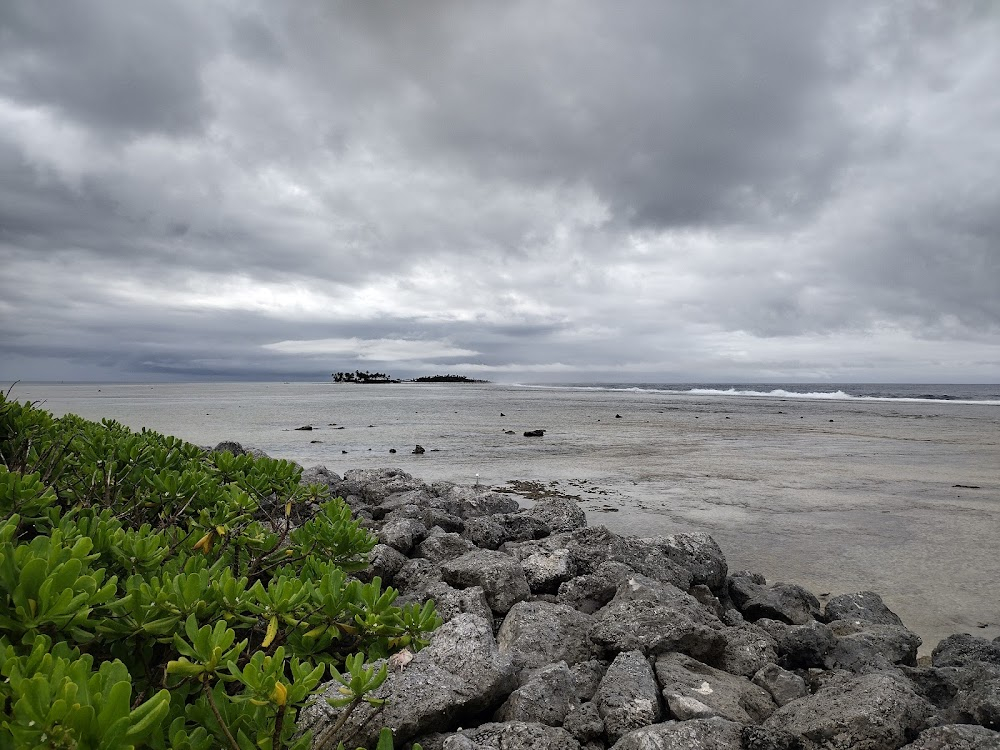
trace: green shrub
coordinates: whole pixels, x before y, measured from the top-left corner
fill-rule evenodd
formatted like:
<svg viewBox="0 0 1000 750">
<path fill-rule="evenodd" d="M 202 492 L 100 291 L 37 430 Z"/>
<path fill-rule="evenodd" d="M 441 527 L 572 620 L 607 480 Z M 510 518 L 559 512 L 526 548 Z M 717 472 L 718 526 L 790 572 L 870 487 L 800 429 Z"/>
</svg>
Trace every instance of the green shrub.
<svg viewBox="0 0 1000 750">
<path fill-rule="evenodd" d="M 347 708 L 367 699 L 385 676 L 365 664 L 405 647 L 420 649 L 441 621 L 432 605 L 397 607 L 395 590 L 349 577 L 364 566 L 375 539 L 354 521 L 344 501 L 328 498 L 325 487 L 300 485 L 301 468 L 287 461 L 210 452 L 151 431 L 133 432 L 114 421 L 89 422 L 71 414 L 58 419 L 32 405 L 0 398 L 0 675 L 0 749 L 25 747 L 122 748 L 307 748 L 311 738 L 295 736 L 295 717 L 326 676 L 340 680 Z"/>
</svg>

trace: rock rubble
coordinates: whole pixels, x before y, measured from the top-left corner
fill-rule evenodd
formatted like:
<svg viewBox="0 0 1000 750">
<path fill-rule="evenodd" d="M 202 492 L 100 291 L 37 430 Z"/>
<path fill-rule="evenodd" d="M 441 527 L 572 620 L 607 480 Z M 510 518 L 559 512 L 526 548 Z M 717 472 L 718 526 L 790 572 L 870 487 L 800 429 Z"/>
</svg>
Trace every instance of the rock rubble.
<svg viewBox="0 0 1000 750">
<path fill-rule="evenodd" d="M 393 671 L 374 697 L 387 699 L 379 714 L 362 704 L 335 735 L 332 730 L 340 713 L 320 698 L 300 714 L 300 727 L 313 730 L 315 750 L 333 750 L 337 745 L 374 747 L 381 725 L 392 727 L 398 749 L 419 741 L 426 750 L 672 750 L 1000 750 L 1000 643 L 960 633 L 939 643 L 928 666 L 916 666 L 919 641 L 873 591 L 834 597 L 823 607 L 812 593 L 792 583 L 766 581 L 758 573 L 729 571 L 722 551 L 707 533 L 681 533 L 644 539 L 617 535 L 602 527 L 587 527 L 584 513 L 566 498 L 539 501 L 524 510 L 509 496 L 486 488 L 422 482 L 397 469 L 349 471 L 342 477 L 319 467 L 308 471 L 310 481 L 322 481 L 346 501 L 379 541 L 361 578 L 379 577 L 400 591 L 402 602 L 434 600 L 445 623 L 403 669 Z"/>
</svg>

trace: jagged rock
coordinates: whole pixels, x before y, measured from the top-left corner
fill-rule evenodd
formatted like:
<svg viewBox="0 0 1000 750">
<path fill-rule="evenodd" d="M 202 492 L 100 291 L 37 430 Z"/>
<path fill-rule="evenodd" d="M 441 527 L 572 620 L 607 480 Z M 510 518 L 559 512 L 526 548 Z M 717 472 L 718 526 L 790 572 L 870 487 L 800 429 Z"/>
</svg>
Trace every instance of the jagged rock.
<svg viewBox="0 0 1000 750">
<path fill-rule="evenodd" d="M 475 517 L 466 520 L 462 535 L 467 538 L 476 546 L 483 549 L 495 550 L 506 542 L 506 530 L 504 526 L 490 517 Z"/>
<path fill-rule="evenodd" d="M 508 495 L 495 492 L 483 487 L 471 487 L 445 483 L 436 483 L 431 487 L 436 496 L 433 502 L 434 506 L 467 521 L 471 518 L 516 512 L 520 509 L 517 501 Z"/>
<path fill-rule="evenodd" d="M 879 595 L 870 591 L 863 591 L 858 593 L 835 596 L 827 602 L 824 612 L 825 621 L 830 622 L 835 620 L 860 621 L 880 625 L 889 625 L 903 627 L 901 619 L 886 606 Z"/>
<path fill-rule="evenodd" d="M 520 602 L 513 606 L 497 632 L 497 640 L 500 650 L 510 654 L 517 670 L 537 668 L 563 660 L 570 666 L 592 659 L 592 647 L 587 635 L 592 624 L 592 618 L 564 605 L 535 602 Z"/>
<path fill-rule="evenodd" d="M 741 750 L 803 750 L 803 744 L 798 738 L 788 732 L 769 730 L 759 726 L 748 725 L 743 727 L 740 732 Z"/>
<path fill-rule="evenodd" d="M 445 533 L 430 535 L 419 544 L 414 551 L 414 556 L 426 559 L 439 564 L 458 557 L 474 549 L 472 543 L 455 533 Z"/>
<path fill-rule="evenodd" d="M 386 681 L 373 693 L 373 697 L 387 701 L 378 710 L 362 702 L 353 712 L 340 733 L 334 735 L 331 730 L 342 709 L 335 709 L 326 704 L 326 696 L 338 695 L 339 682 L 331 681 L 300 715 L 299 728 L 315 730 L 313 750 L 330 750 L 349 737 L 351 746 L 373 746 L 382 725 L 391 727 L 398 743 L 453 723 L 459 723 L 494 705 L 514 688 L 515 681 L 513 665 L 508 655 L 500 652 L 488 623 L 481 618 L 464 614 L 443 625 L 435 634 L 429 646 L 418 652 L 402 671 L 391 671 Z"/>
<path fill-rule="evenodd" d="M 1000 750 L 1000 733 L 976 725 L 945 725 L 924 730 L 914 742 L 905 746 L 901 750 Z"/>
<path fill-rule="evenodd" d="M 645 656 L 638 650 L 619 654 L 610 665 L 602 680 L 593 700 L 597 707 L 605 728 L 607 740 L 613 743 L 632 730 L 659 722 L 663 715 L 658 686 L 652 670 Z"/>
<path fill-rule="evenodd" d="M 597 707 L 593 702 L 586 702 L 576 706 L 572 706 L 570 711 L 566 715 L 563 722 L 563 727 L 580 742 L 584 743 L 599 739 L 603 736 L 605 727 Z"/>
<path fill-rule="evenodd" d="M 533 507 L 522 512 L 537 519 L 549 528 L 552 534 L 566 532 L 586 527 L 587 523 L 585 512 L 572 500 L 564 498 L 538 500 Z"/>
<path fill-rule="evenodd" d="M 357 574 L 362 581 L 370 581 L 376 576 L 381 578 L 383 586 L 392 585 L 395 576 L 407 561 L 406 556 L 392 547 L 384 544 L 376 544 L 368 554 L 368 567 Z"/>
<path fill-rule="evenodd" d="M 671 584 L 685 591 L 692 585 L 692 574 L 669 558 L 666 553 L 650 542 L 633 537 L 619 536 L 600 526 L 581 529 L 566 535 L 560 535 L 559 544 L 569 550 L 580 574 L 594 573 L 599 566 L 608 561 L 623 563 L 635 572 L 658 581 Z"/>
<path fill-rule="evenodd" d="M 580 701 L 591 701 L 609 665 L 603 661 L 593 659 L 578 663 L 570 666 L 574 679 L 576 694 Z"/>
<path fill-rule="evenodd" d="M 248 452 L 239 442 L 233 441 L 222 441 L 213 448 L 212 447 L 211 452 L 218 453 L 229 453 L 236 457 L 247 454 Z"/>
<path fill-rule="evenodd" d="M 404 511 L 403 516 L 419 518 L 425 509 L 431 506 L 434 498 L 430 491 L 424 485 L 419 488 L 395 492 L 381 499 L 372 510 L 377 517 L 384 517 L 388 516 L 401 517 L 400 511 Z"/>
<path fill-rule="evenodd" d="M 532 672 L 526 681 L 511 694 L 495 715 L 495 720 L 499 722 L 515 721 L 540 723 L 552 726 L 563 725 L 564 719 L 574 706 L 579 703 L 576 696 L 573 675 L 564 661 L 557 663 Z"/>
<path fill-rule="evenodd" d="M 544 436 L 545 430 L 541 429 L 532 430 L 524 431 L 523 435 L 526 437 L 540 437 Z"/>
<path fill-rule="evenodd" d="M 808 690 L 804 679 L 795 673 L 786 670 L 775 664 L 766 664 L 752 678 L 752 682 L 767 691 L 778 706 L 783 706 L 808 694 Z"/>
<path fill-rule="evenodd" d="M 413 600 L 428 598 L 424 594 L 429 587 L 441 581 L 442 576 L 440 566 L 423 559 L 416 558 L 407 560 L 394 577 L 394 586 L 403 594 Z"/>
<path fill-rule="evenodd" d="M 770 586 L 763 586 L 754 582 L 751 578 L 741 576 L 737 577 L 730 576 L 727 580 L 727 592 L 730 599 L 747 620 L 754 621 L 763 618 L 775 619 L 789 624 L 802 625 L 818 619 L 822 614 L 818 599 L 804 588 L 795 584 L 777 583 Z"/>
<path fill-rule="evenodd" d="M 727 628 L 722 632 L 725 639 L 725 649 L 717 666 L 732 674 L 751 677 L 764 666 L 778 661 L 777 643 L 764 629 L 750 623 L 742 623 L 736 626 Z"/>
<path fill-rule="evenodd" d="M 680 722 L 670 721 L 642 728 L 629 733 L 611 747 L 611 750 L 741 750 L 741 726 L 736 723 L 717 717 Z"/>
<path fill-rule="evenodd" d="M 542 520 L 523 511 L 514 513 L 496 514 L 490 517 L 490 520 L 500 525 L 503 530 L 503 542 L 516 542 L 546 538 L 551 534 L 550 527 Z"/>
<path fill-rule="evenodd" d="M 547 726 L 543 724 L 522 722 L 510 722 L 506 723 L 487 723 L 473 729 L 462 730 L 458 735 L 445 739 L 443 750 L 538 750 L 542 748 L 549 750 L 580 750 L 580 744 L 564 728 Z M 463 744 L 460 738 L 470 741 L 472 744 Z"/>
<path fill-rule="evenodd" d="M 346 471 L 342 482 L 338 489 L 340 493 L 357 495 L 370 505 L 378 505 L 392 494 L 407 491 L 425 489 L 426 485 L 422 482 L 414 479 L 411 475 L 397 468 L 376 468 L 374 469 L 354 469 Z"/>
<path fill-rule="evenodd" d="M 975 723 L 994 730 L 1000 730 L 1000 666 L 982 661 L 975 661 L 960 667 L 951 667 L 937 668 L 954 689 L 954 698 L 945 708 L 945 716 L 955 723 Z"/>
<path fill-rule="evenodd" d="M 622 562 L 607 562 L 600 565 L 595 572 L 573 578 L 560 585 L 557 594 L 557 600 L 591 615 L 608 603 L 615 595 L 619 586 L 636 573 Z"/>
<path fill-rule="evenodd" d="M 410 553 L 414 546 L 422 541 L 427 536 L 427 528 L 419 521 L 413 518 L 400 518 L 384 524 L 377 532 L 377 537 L 380 542 L 394 548 L 404 554 Z"/>
<path fill-rule="evenodd" d="M 695 597 L 699 602 L 711 610 L 721 619 L 725 612 L 727 611 L 721 601 L 707 585 L 703 584 L 693 584 L 688 593 Z"/>
<path fill-rule="evenodd" d="M 383 525 L 400 520 L 415 520 L 423 523 L 424 508 L 416 504 L 405 504 L 393 508 L 387 512 L 385 506 L 379 506 L 371 509 L 371 515 L 381 517 Z"/>
<path fill-rule="evenodd" d="M 446 532 L 452 532 L 461 534 L 465 527 L 465 523 L 463 519 L 455 515 L 441 509 L 432 507 L 421 508 L 419 519 L 429 528 L 437 526 L 442 528 Z"/>
<path fill-rule="evenodd" d="M 620 586 L 613 600 L 594 615 L 595 623 L 590 633 L 590 639 L 602 654 L 609 656 L 626 651 L 639 650 L 648 656 L 676 650 L 708 661 L 721 657 L 725 647 L 725 639 L 721 632 L 722 624 L 715 616 L 688 594 L 668 584 L 661 583 L 639 576 L 635 576 Z"/>
<path fill-rule="evenodd" d="M 533 593 L 555 593 L 559 588 L 561 584 L 573 578 L 575 570 L 572 559 L 567 550 L 557 550 L 551 553 L 536 553 L 520 561 L 530 588 Z"/>
<path fill-rule="evenodd" d="M 823 667 L 828 653 L 832 650 L 836 642 L 835 636 L 827 625 L 814 621 L 805 625 L 786 627 L 777 632 L 778 651 L 781 665 L 789 669 Z M 775 634 L 773 628 L 770 633 Z"/>
<path fill-rule="evenodd" d="M 961 633 L 952 635 L 939 642 L 932 653 L 932 663 L 935 667 L 964 666 L 973 662 L 982 662 L 1000 665 L 1000 643 L 968 634 Z"/>
<path fill-rule="evenodd" d="M 916 666 L 917 649 L 921 643 L 920 637 L 901 626 L 874 624 L 870 622 L 837 620 L 828 624 L 837 639 L 825 660 L 826 667 L 833 669 L 844 669 L 859 673 L 871 671 L 883 671 L 897 664 Z"/>
<path fill-rule="evenodd" d="M 443 579 L 449 584 L 458 588 L 466 588 L 470 586 L 481 586 L 494 613 L 504 615 L 517 602 L 530 598 L 530 590 L 521 565 L 511 556 L 495 551 L 475 549 L 457 558 L 445 562 L 442 566 Z"/>
<path fill-rule="evenodd" d="M 459 590 L 452 587 L 442 581 L 439 581 L 430 585 L 420 593 L 419 597 L 412 598 L 408 596 L 406 600 L 411 600 L 421 604 L 429 599 L 433 599 L 435 603 L 435 608 L 445 623 L 464 613 L 472 614 L 481 617 L 489 622 L 492 628 L 494 624 L 494 618 L 482 588 L 477 586 Z"/>
<path fill-rule="evenodd" d="M 710 709 L 712 714 L 745 724 L 760 724 L 776 709 L 776 705 L 767 691 L 743 677 L 733 675 L 711 667 L 683 654 L 669 653 L 657 657 L 655 664 L 656 676 L 671 712 L 676 718 L 708 718 L 705 714 L 693 715 L 682 713 L 690 710 L 689 701 L 696 701 Z"/>
<path fill-rule="evenodd" d="M 325 466 L 319 465 L 304 469 L 301 476 L 300 481 L 300 485 L 308 485 L 317 484 L 331 488 L 335 487 L 342 481 L 342 477 L 326 468 Z"/>
<path fill-rule="evenodd" d="M 833 749 L 876 750 L 900 747 L 917 736 L 933 713 L 933 707 L 915 693 L 903 679 L 887 674 L 871 674 L 862 676 L 841 676 L 833 680 L 817 693 L 786 704 L 764 722 L 764 728 L 788 732 L 799 737 L 807 750 Z"/>
<path fill-rule="evenodd" d="M 701 532 L 694 532 L 652 537 L 648 541 L 666 553 L 669 558 L 692 573 L 694 584 L 704 584 L 714 591 L 722 588 L 725 583 L 728 570 L 727 564 L 721 548 L 709 534 Z"/>
</svg>

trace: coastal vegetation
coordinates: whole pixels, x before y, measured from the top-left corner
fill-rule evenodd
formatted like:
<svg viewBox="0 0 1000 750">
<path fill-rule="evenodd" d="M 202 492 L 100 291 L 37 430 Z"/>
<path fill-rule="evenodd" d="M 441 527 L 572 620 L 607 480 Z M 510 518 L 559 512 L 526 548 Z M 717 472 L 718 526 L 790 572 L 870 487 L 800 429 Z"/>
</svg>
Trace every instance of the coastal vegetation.
<svg viewBox="0 0 1000 750">
<path fill-rule="evenodd" d="M 399 383 L 403 382 L 424 383 L 486 383 L 490 381 L 475 379 L 460 375 L 444 374 L 417 377 L 409 380 L 396 379 L 384 373 L 363 371 L 358 370 L 353 372 L 336 372 L 331 375 L 335 383 L 358 383 L 362 384 L 381 383 Z"/>
<path fill-rule="evenodd" d="M 376 383 L 397 383 L 401 381 L 392 378 L 384 373 L 373 373 L 366 371 L 357 370 L 353 372 L 337 372 L 332 374 L 335 383 L 359 383 L 363 384 Z"/>
<path fill-rule="evenodd" d="M 0 393 L 0 688 L 0 750 L 23 747 L 241 749 L 309 748 L 311 737 L 296 735 L 295 716 L 327 678 L 341 682 L 336 704 L 351 709 L 365 702 L 386 677 L 386 668 L 374 669 L 369 662 L 403 649 L 420 650 L 440 621 L 432 603 L 397 607 L 395 590 L 350 576 L 364 567 L 376 539 L 353 519 L 349 508 L 322 485 L 301 485 L 301 467 L 286 461 L 215 452 L 151 431 L 134 432 L 114 421 L 91 422 L 71 414 L 58 418 L 30 403 L 18 403 Z"/>
<path fill-rule="evenodd" d="M 469 378 L 465 376 L 448 374 L 446 375 L 441 375 L 423 376 L 414 378 L 409 382 L 428 383 L 486 383 L 490 381 Z"/>
</svg>

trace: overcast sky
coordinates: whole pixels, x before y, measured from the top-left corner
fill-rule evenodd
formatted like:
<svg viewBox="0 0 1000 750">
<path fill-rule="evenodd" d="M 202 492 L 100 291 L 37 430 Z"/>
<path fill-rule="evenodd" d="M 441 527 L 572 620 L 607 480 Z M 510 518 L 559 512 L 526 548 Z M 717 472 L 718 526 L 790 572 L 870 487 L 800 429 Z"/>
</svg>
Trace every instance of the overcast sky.
<svg viewBox="0 0 1000 750">
<path fill-rule="evenodd" d="M 49 2 L 6 0 L 0 4 L 0 380 L 328 379 L 333 370 L 376 369 L 403 376 L 449 372 L 503 381 L 849 381 L 1000 382 L 1000 3 L 974 2 L 562 0 L 418 2 L 196 0 Z"/>
</svg>

